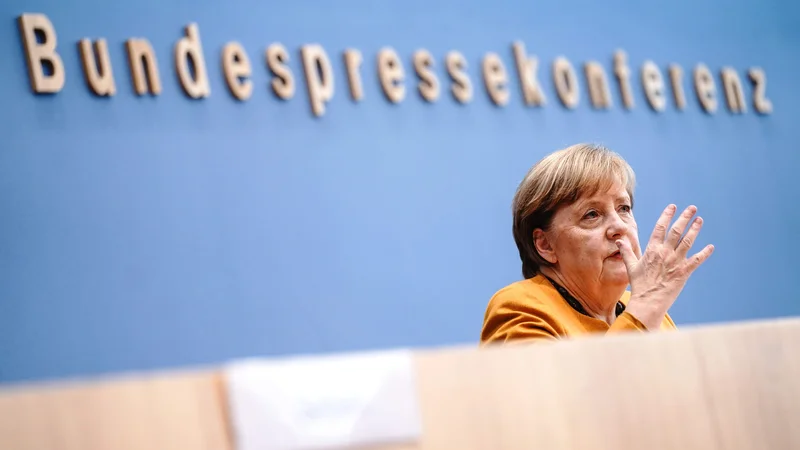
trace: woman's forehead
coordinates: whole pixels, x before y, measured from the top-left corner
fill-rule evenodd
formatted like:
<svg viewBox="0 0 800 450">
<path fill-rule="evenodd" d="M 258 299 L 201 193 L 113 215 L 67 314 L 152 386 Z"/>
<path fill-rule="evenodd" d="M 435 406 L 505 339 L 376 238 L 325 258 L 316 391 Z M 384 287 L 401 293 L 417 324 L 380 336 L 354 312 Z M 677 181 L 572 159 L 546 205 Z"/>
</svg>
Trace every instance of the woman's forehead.
<svg viewBox="0 0 800 450">
<path fill-rule="evenodd" d="M 576 204 L 598 201 L 610 201 L 629 200 L 630 196 L 624 184 L 617 182 L 615 183 L 610 183 L 604 186 L 598 186 L 582 195 L 572 204 Z"/>
</svg>

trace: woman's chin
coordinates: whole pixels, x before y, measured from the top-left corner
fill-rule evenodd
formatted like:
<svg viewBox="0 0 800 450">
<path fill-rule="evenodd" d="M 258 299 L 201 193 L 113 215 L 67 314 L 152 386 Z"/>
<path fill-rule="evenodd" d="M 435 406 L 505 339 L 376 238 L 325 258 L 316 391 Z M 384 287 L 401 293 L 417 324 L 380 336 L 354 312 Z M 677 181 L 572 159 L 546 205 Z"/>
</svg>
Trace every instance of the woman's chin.
<svg viewBox="0 0 800 450">
<path fill-rule="evenodd" d="M 629 283 L 629 278 L 626 269 L 621 271 L 615 271 L 611 273 L 606 273 L 603 281 L 608 285 L 619 286 L 627 286 Z"/>
</svg>

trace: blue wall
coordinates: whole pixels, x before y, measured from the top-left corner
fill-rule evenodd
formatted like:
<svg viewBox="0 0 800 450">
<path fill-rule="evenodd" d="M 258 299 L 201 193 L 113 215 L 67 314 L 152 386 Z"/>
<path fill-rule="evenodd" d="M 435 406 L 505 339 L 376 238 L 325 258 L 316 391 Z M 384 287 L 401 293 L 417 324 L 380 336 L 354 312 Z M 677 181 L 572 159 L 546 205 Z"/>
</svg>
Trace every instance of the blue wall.
<svg viewBox="0 0 800 450">
<path fill-rule="evenodd" d="M 793 277 L 800 248 L 797 180 L 800 102 L 797 86 L 800 8 L 796 2 L 680 0 L 657 6 L 618 1 L 526 2 L 509 3 L 404 1 L 400 3 L 322 2 L 191 2 L 136 1 L 112 6 L 86 0 L 5 0 L 0 8 L 0 379 L 4 382 L 221 362 L 235 357 L 477 342 L 487 299 L 499 288 L 519 278 L 520 267 L 510 230 L 510 203 L 515 187 L 529 166 L 548 152 L 582 140 L 604 143 L 626 156 L 640 178 L 636 212 L 644 240 L 666 203 L 697 204 L 706 224 L 697 247 L 714 242 L 717 252 L 694 276 L 671 312 L 679 325 L 800 315 Z M 623 111 L 616 85 L 612 84 L 613 109 L 603 112 L 590 109 L 582 76 L 581 104 L 572 112 L 558 105 L 548 69 L 555 56 L 564 55 L 577 67 L 588 59 L 601 60 L 610 73 L 612 51 L 625 48 L 634 75 L 646 58 L 662 66 L 679 62 L 687 73 L 702 61 L 717 75 L 721 66 L 733 66 L 744 78 L 751 65 L 765 68 L 773 115 L 754 114 L 747 82 L 748 113 L 734 116 L 723 107 L 714 115 L 703 114 L 686 77 L 687 109 L 656 114 L 647 107 L 638 77 L 634 77 L 635 109 Z M 276 40 L 288 47 L 296 80 L 302 82 L 298 50 L 303 43 L 321 43 L 332 58 L 337 90 L 323 118 L 312 118 L 302 84 L 291 101 L 278 101 L 269 90 L 263 50 Z M 15 17 L 24 12 L 45 12 L 56 27 L 67 76 L 63 91 L 53 96 L 34 96 L 30 90 Z M 447 83 L 442 56 L 452 49 L 463 51 L 476 92 L 470 105 L 459 105 L 444 91 L 437 104 L 425 104 L 416 94 L 410 57 L 420 47 L 433 52 L 440 81 Z M 191 102 L 181 92 L 171 61 L 173 45 L 187 23 L 198 22 L 211 82 L 211 97 Z M 82 80 L 76 42 L 84 37 L 108 39 L 118 92 L 112 100 L 92 97 Z M 123 44 L 130 37 L 148 37 L 158 55 L 164 92 L 158 98 L 133 96 Z M 231 39 L 242 42 L 254 64 L 255 93 L 248 102 L 237 102 L 227 93 L 219 61 L 220 48 Z M 549 104 L 541 109 L 523 107 L 510 46 L 518 38 L 541 60 L 540 76 Z M 393 106 L 382 96 L 375 71 L 375 53 L 387 44 L 399 51 L 410 80 L 405 101 Z M 511 102 L 502 110 L 491 105 L 479 77 L 479 61 L 487 51 L 499 52 L 511 74 Z M 349 46 L 362 50 L 365 99 L 358 104 L 348 99 L 340 52 Z"/>
</svg>

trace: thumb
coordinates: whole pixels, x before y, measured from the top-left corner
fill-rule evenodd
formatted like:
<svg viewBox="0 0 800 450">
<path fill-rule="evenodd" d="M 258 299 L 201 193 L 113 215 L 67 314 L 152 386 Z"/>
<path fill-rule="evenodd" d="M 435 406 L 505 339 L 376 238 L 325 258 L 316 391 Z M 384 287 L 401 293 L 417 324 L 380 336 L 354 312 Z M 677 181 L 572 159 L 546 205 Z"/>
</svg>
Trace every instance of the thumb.
<svg viewBox="0 0 800 450">
<path fill-rule="evenodd" d="M 618 240 L 615 242 L 619 250 L 629 274 L 634 266 L 638 260 L 633 250 L 628 242 L 623 240 Z"/>
</svg>

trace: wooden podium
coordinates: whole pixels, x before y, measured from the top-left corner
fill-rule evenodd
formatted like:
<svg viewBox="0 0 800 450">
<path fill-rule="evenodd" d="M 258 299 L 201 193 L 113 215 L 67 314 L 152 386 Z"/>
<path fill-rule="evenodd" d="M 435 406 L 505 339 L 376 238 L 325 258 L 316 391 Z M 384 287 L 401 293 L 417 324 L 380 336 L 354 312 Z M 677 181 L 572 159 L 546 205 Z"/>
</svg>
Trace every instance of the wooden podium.
<svg viewBox="0 0 800 450">
<path fill-rule="evenodd" d="M 800 447 L 800 318 L 687 329 L 678 332 L 651 334 L 640 333 L 539 344 L 486 348 L 466 347 L 415 351 L 414 356 L 423 430 L 421 440 L 398 445 L 374 447 L 381 449 L 706 449 L 794 449 Z M 64 383 L 0 387 L 0 450 L 144 450 L 181 449 L 235 450 L 236 446 L 228 417 L 224 378 L 219 370 L 149 374 Z"/>
</svg>

